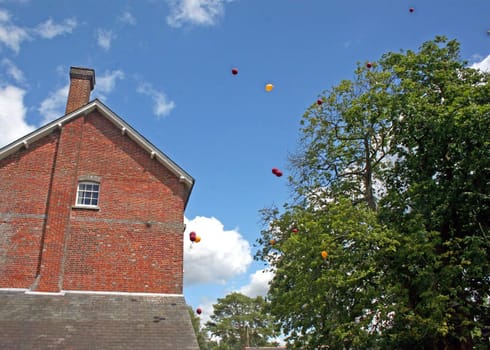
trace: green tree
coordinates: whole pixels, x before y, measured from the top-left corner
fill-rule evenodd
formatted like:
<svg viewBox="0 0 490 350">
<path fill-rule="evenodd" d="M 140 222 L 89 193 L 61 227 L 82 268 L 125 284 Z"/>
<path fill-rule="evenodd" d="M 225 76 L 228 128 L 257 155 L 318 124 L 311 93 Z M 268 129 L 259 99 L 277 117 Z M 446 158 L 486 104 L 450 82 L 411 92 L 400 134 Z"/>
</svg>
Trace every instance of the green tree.
<svg viewBox="0 0 490 350">
<path fill-rule="evenodd" d="M 269 292 L 271 310 L 281 328 L 294 348 L 311 349 L 326 345 L 333 349 L 411 348 L 416 349 L 483 349 L 488 341 L 490 274 L 489 254 L 490 180 L 490 87 L 488 74 L 468 68 L 459 58 L 458 42 L 439 37 L 422 45 L 418 52 L 388 53 L 368 67 L 359 65 L 353 81 L 344 81 L 322 96 L 323 104 L 311 106 L 304 115 L 301 124 L 301 149 L 291 160 L 293 175 L 290 179 L 297 202 L 285 205 L 281 212 L 276 208 L 262 211 L 266 226 L 258 243 L 262 246 L 256 257 L 267 262 L 276 273 Z M 330 254 L 324 261 L 319 252 L 325 250 Z"/>
<path fill-rule="evenodd" d="M 380 218 L 402 233 L 408 244 L 420 237 L 430 237 L 431 249 L 426 257 L 408 250 L 402 256 L 406 260 L 395 263 L 392 272 L 405 288 L 408 307 L 407 316 L 400 319 L 400 325 L 409 324 L 420 336 L 405 339 L 410 344 L 415 342 L 425 348 L 448 349 L 471 349 L 478 346 L 479 334 L 486 332 L 488 342 L 490 274 L 489 264 L 490 176 L 490 92 L 489 75 L 469 68 L 459 58 L 459 43 L 436 37 L 435 41 L 425 43 L 417 54 L 411 51 L 387 55 L 380 61 L 384 68 L 397 78 L 395 100 L 397 119 L 393 126 L 392 151 L 396 160 L 387 175 L 387 195 L 383 200 Z"/>
<path fill-rule="evenodd" d="M 217 303 L 213 305 L 214 309 L 211 320 L 206 323 L 206 330 L 211 334 L 220 339 L 213 349 L 226 350 L 242 350 L 244 346 L 258 346 L 275 345 L 268 340 L 274 335 L 271 318 L 265 309 L 266 301 L 261 297 L 251 298 L 239 293 L 235 292 L 219 299 Z"/>
<path fill-rule="evenodd" d="M 365 204 L 353 205 L 350 200 L 340 198 L 319 208 L 289 207 L 286 213 L 279 214 L 277 210 L 264 210 L 265 219 L 271 224 L 264 234 L 271 235 L 275 241 L 274 245 L 268 245 L 262 252 L 265 258 L 274 269 L 275 275 L 269 290 L 270 310 L 294 349 L 317 349 L 327 345 L 332 349 L 368 349 L 378 341 L 379 332 L 389 325 L 393 313 L 397 311 L 396 306 L 392 302 L 396 297 L 398 290 L 386 277 L 385 272 L 398 248 L 397 234 L 378 223 L 374 212 Z M 329 255 L 324 259 L 321 252 L 325 252 Z"/>
<path fill-rule="evenodd" d="M 369 67 L 357 67 L 355 81 L 344 80 L 338 86 L 334 87 L 323 96 L 321 105 L 315 104 L 308 109 L 301 120 L 301 136 L 300 141 L 301 151 L 290 158 L 295 176 L 291 178 L 296 194 L 303 198 L 321 205 L 339 196 L 348 196 L 355 202 L 363 201 L 376 210 L 377 195 L 374 183 L 381 180 L 380 172 L 384 167 L 384 160 L 388 153 L 388 143 L 392 127 L 391 102 L 393 77 L 387 72 L 375 70 L 376 64 Z"/>
</svg>

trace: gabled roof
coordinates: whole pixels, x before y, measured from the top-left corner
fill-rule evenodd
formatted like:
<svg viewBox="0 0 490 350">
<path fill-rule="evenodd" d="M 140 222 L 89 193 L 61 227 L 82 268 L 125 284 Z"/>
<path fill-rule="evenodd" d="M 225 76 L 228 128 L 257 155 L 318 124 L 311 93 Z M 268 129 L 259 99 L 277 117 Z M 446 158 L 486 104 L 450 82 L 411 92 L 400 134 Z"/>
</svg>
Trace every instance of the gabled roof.
<svg viewBox="0 0 490 350">
<path fill-rule="evenodd" d="M 170 349 L 181 350 L 198 350 L 199 348 L 187 306 L 183 296 L 144 295 L 84 294 L 67 293 L 59 295 L 27 294 L 23 291 L 0 291 L 0 349 L 70 349 L 87 350 L 96 349 L 113 350 L 117 349 L 152 350 Z"/>
<path fill-rule="evenodd" d="M 193 187 L 195 180 L 186 172 L 161 151 L 133 128 L 126 122 L 103 103 L 99 100 L 95 99 L 82 107 L 47 124 L 0 149 L 0 160 L 14 153 L 23 148 L 28 148 L 30 144 L 49 134 L 57 129 L 61 129 L 63 125 L 82 115 L 86 115 L 96 110 L 103 116 L 113 123 L 116 127 L 120 129 L 122 134 L 129 137 L 148 153 L 151 158 L 158 161 L 180 179 L 188 188 L 188 198 Z"/>
</svg>

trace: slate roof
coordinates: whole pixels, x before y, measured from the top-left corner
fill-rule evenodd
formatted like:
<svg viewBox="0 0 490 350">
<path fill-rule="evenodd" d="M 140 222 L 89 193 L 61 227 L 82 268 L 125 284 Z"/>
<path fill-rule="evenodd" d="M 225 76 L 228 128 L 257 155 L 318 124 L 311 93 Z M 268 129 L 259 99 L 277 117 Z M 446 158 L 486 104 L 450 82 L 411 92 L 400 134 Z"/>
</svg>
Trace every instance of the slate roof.
<svg viewBox="0 0 490 350">
<path fill-rule="evenodd" d="M 32 349 L 113 350 L 120 349 L 199 350 L 199 348 L 185 301 L 183 296 L 136 295 L 72 293 L 67 292 L 63 295 L 27 294 L 23 291 L 0 291 L 0 349 L 17 350 Z"/>
</svg>

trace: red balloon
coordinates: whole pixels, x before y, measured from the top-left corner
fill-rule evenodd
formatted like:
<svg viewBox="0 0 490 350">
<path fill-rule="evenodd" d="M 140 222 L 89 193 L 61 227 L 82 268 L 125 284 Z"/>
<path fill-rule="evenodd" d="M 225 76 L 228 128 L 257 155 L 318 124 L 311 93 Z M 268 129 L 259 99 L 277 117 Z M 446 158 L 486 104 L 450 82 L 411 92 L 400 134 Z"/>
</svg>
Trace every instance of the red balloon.
<svg viewBox="0 0 490 350">
<path fill-rule="evenodd" d="M 323 101 L 320 99 L 318 99 L 317 102 L 318 105 L 322 105 Z"/>
<path fill-rule="evenodd" d="M 372 63 L 368 62 L 366 65 L 367 68 L 371 68 L 372 67 Z"/>
<path fill-rule="evenodd" d="M 232 68 L 232 73 L 233 75 L 237 75 L 238 73 L 238 69 L 236 68 Z"/>
<path fill-rule="evenodd" d="M 272 173 L 278 177 L 281 177 L 283 175 L 282 171 L 277 168 L 272 168 Z"/>
<path fill-rule="evenodd" d="M 197 234 L 195 232 L 191 232 L 189 235 L 190 242 L 191 241 L 193 242 L 196 241 Z"/>
<path fill-rule="evenodd" d="M 411 8 L 410 7 L 409 12 L 413 13 L 414 12 L 414 8 Z"/>
<path fill-rule="evenodd" d="M 293 228 L 292 231 L 293 233 L 297 233 L 299 230 L 297 228 Z"/>
<path fill-rule="evenodd" d="M 200 315 L 202 313 L 202 309 L 201 308 L 197 308 L 196 311 L 196 313 Z"/>
</svg>

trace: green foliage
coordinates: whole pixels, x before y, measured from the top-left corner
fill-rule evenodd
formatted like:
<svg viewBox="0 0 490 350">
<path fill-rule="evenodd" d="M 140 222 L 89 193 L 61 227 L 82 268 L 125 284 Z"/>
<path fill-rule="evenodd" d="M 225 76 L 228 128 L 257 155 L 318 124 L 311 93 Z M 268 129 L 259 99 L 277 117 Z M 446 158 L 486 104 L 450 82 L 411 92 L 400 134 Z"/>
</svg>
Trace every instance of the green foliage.
<svg viewBox="0 0 490 350">
<path fill-rule="evenodd" d="M 490 287 L 490 274 L 488 256 L 490 241 L 488 235 L 490 212 L 490 92 L 489 75 L 466 67 L 458 58 L 459 47 L 458 42 L 437 38 L 432 42 L 425 43 L 417 54 L 409 51 L 405 54 L 387 54 L 380 63 L 398 77 L 399 83 L 396 87 L 396 114 L 401 117 L 395 123 L 391 146 L 396 161 L 388 176 L 387 195 L 382 202 L 380 218 L 395 227 L 409 239 L 409 243 L 417 238 L 413 225 L 414 218 L 424 226 L 419 232 L 431 232 L 430 236 L 426 234 L 433 248 L 427 253 L 431 255 L 423 270 L 409 271 L 402 265 L 396 270 L 397 276 L 405 276 L 403 282 L 408 293 L 408 303 L 415 318 L 405 320 L 412 328 L 425 326 L 430 335 L 421 337 L 420 342 L 444 344 L 471 344 L 476 333 L 488 324 L 488 298 Z"/>
<path fill-rule="evenodd" d="M 300 208 L 295 208 L 295 215 L 287 215 L 274 219 L 274 227 L 270 230 L 276 233 L 277 243 L 267 251 L 275 270 L 275 277 L 270 288 L 271 312 L 276 315 L 284 333 L 289 335 L 289 339 L 295 342 L 296 348 L 314 349 L 322 345 L 336 346 L 340 348 L 347 346 L 362 349 L 376 338 L 377 332 L 390 322 L 389 313 L 395 311 L 388 302 L 397 289 L 390 285 L 384 274 L 384 270 L 396 254 L 399 244 L 397 234 L 378 224 L 374 212 L 365 205 L 354 206 L 347 199 L 341 199 L 337 202 L 328 204 L 324 208 L 305 212 Z M 322 251 L 328 251 L 328 257 L 324 260 L 321 255 Z M 291 231 L 292 226 L 298 228 L 297 234 Z"/>
<path fill-rule="evenodd" d="M 359 66 L 352 81 L 344 81 L 325 94 L 322 105 L 313 105 L 306 112 L 301 123 L 301 150 L 291 158 L 294 173 L 290 180 L 297 200 L 295 204 L 284 204 L 284 210 L 273 208 L 262 211 L 265 228 L 258 242 L 261 247 L 255 258 L 266 261 L 275 272 L 269 293 L 270 309 L 277 319 L 277 326 L 286 334 L 293 348 L 312 349 L 328 345 L 330 349 L 481 349 L 489 342 L 490 264 L 489 260 L 490 190 L 490 95 L 489 74 L 468 68 L 459 58 L 459 43 L 440 37 L 421 45 L 419 52 L 388 53 L 370 67 Z M 319 253 L 328 250 L 328 258 L 324 260 Z"/>
<path fill-rule="evenodd" d="M 372 69 L 358 68 L 355 81 L 343 81 L 322 98 L 323 104 L 311 106 L 305 113 L 301 122 L 301 151 L 290 158 L 297 175 L 292 179 L 296 194 L 312 202 L 319 202 L 336 197 L 337 195 L 348 196 L 356 201 L 365 201 L 372 209 L 376 209 L 376 194 L 373 185 L 379 176 L 384 164 L 383 160 L 387 154 L 391 124 L 389 112 L 391 82 L 392 77 L 385 72 L 373 70 L 376 65 Z"/>
<path fill-rule="evenodd" d="M 206 330 L 215 337 L 219 337 L 220 341 L 215 343 L 213 349 L 220 350 L 242 350 L 244 346 L 262 346 L 274 344 L 269 342 L 269 338 L 274 336 L 271 317 L 266 311 L 266 302 L 263 297 L 250 298 L 240 293 L 234 292 L 218 300 L 217 304 L 213 305 L 214 311 L 211 316 L 211 320 L 206 323 Z"/>
</svg>

